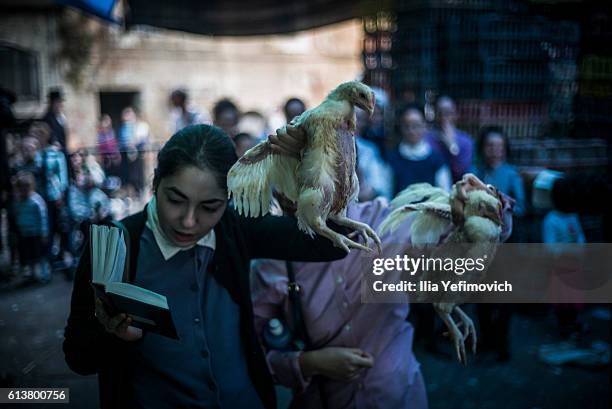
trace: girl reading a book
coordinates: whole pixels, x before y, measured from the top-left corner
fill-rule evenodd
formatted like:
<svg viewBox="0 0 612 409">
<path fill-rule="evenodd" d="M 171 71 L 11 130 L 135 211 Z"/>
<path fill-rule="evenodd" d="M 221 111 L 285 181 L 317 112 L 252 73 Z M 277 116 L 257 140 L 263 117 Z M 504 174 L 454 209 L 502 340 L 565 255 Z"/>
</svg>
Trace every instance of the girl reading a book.
<svg viewBox="0 0 612 409">
<path fill-rule="evenodd" d="M 237 215 L 227 204 L 227 172 L 236 160 L 233 143 L 219 128 L 206 125 L 196 125 L 185 128 L 172 136 L 159 153 L 153 183 L 154 196 L 144 210 L 121 221 L 128 248 L 126 275 L 124 281 L 165 296 L 179 340 L 136 328 L 127 313 L 111 314 L 96 297 L 90 283 L 92 279 L 90 245 L 84 252 L 77 271 L 63 347 L 67 364 L 76 372 L 83 375 L 98 374 L 101 408 L 173 408 L 182 407 L 205 408 L 276 408 L 273 383 L 254 328 L 249 279 L 249 263 L 252 258 L 276 258 L 298 261 L 329 261 L 345 257 L 345 252 L 323 237 L 310 238 L 299 230 L 296 221 L 289 217 L 266 216 L 258 218 L 247 218 Z"/>
</svg>

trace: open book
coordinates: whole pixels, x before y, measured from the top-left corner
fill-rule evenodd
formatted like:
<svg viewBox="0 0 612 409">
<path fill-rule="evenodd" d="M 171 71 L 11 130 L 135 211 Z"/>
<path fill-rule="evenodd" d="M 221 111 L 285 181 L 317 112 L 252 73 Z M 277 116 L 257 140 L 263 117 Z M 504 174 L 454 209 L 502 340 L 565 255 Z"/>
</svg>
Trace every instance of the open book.
<svg viewBox="0 0 612 409">
<path fill-rule="evenodd" d="M 166 297 L 162 295 L 138 286 L 122 282 L 127 260 L 127 250 L 122 229 L 115 227 L 93 225 L 90 232 L 91 236 L 91 249 L 92 283 L 97 297 L 101 299 L 109 315 L 113 316 L 119 313 L 125 313 L 132 318 L 132 325 L 153 332 L 172 338 L 179 339 L 171 316 Z"/>
</svg>

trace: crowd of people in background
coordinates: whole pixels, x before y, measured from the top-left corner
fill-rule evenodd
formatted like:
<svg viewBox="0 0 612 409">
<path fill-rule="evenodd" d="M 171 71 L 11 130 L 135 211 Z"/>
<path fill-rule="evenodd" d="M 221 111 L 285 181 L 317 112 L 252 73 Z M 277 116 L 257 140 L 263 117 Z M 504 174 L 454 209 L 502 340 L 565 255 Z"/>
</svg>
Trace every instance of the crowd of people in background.
<svg viewBox="0 0 612 409">
<path fill-rule="evenodd" d="M 49 282 L 53 271 L 64 271 L 69 279 L 84 240 L 87 224 L 109 219 L 119 219 L 136 210 L 147 198 L 150 175 L 146 174 L 145 155 L 151 148 L 150 127 L 133 106 L 123 106 L 117 127 L 108 113 L 102 113 L 97 126 L 96 148 L 67 150 L 68 119 L 64 113 L 64 96 L 59 89 L 48 93 L 48 109 L 40 119 L 30 122 L 26 132 L 9 144 L 3 139 L 3 189 L 2 206 L 7 212 L 11 275 L 34 281 Z M 412 183 L 426 182 L 447 190 L 467 172 L 474 173 L 486 183 L 492 184 L 515 200 L 514 217 L 521 217 L 526 211 L 526 195 L 521 175 L 508 161 L 509 143 L 501 127 L 486 127 L 476 138 L 457 128 L 458 117 L 454 100 L 448 96 L 438 97 L 433 108 L 433 121 L 427 121 L 422 107 L 413 103 L 392 105 L 384 90 L 375 89 L 376 106 L 372 117 L 357 108 L 356 117 L 357 172 L 360 183 L 360 202 L 382 197 L 388 200 Z M 211 123 L 222 129 L 233 140 L 238 157 L 274 132 L 265 115 L 257 111 L 242 112 L 236 103 L 227 98 L 219 99 L 210 112 L 193 104 L 186 90 L 177 88 L 168 98 L 170 131 L 174 133 L 189 125 Z M 554 210 L 544 219 L 542 238 L 547 241 L 582 242 L 584 238 L 578 216 Z M 286 124 L 309 108 L 299 97 L 290 97 L 281 108 Z M 3 130 L 18 126 L 10 107 L 16 101 L 9 91 L 3 90 Z M 503 312 L 494 314 L 504 322 L 494 332 L 498 338 L 508 331 L 509 319 Z M 492 312 L 484 311 L 483 322 Z M 507 356 L 507 350 L 501 350 L 499 356 Z M 423 331 L 433 335 L 432 328 Z"/>
<path fill-rule="evenodd" d="M 112 203 L 113 196 L 135 199 L 145 194 L 149 175 L 145 175 L 144 157 L 151 143 L 150 126 L 138 115 L 137 108 L 123 106 L 117 127 L 108 113 L 102 113 L 97 126 L 97 143 L 95 149 L 79 149 L 67 152 L 68 121 L 63 108 L 64 98 L 61 90 L 51 90 L 48 95 L 48 108 L 41 120 L 33 122 L 28 130 L 7 155 L 13 186 L 19 173 L 30 172 L 35 180 L 35 192 L 44 199 L 49 227 L 48 254 L 52 261 L 72 259 L 69 254 L 75 247 L 67 219 L 73 219 L 81 225 L 82 221 L 124 215 Z M 521 177 L 513 166 L 507 163 L 508 142 L 501 128 L 485 128 L 477 140 L 456 127 L 458 118 L 454 102 L 449 96 L 440 96 L 436 101 L 434 121 L 426 122 L 423 108 L 415 104 L 392 105 L 384 90 L 375 89 L 377 103 L 372 117 L 358 109 L 356 127 L 357 170 L 360 182 L 359 200 L 364 201 L 380 196 L 388 199 L 412 183 L 426 182 L 447 189 L 467 172 L 471 172 L 515 199 L 515 216 L 521 216 L 525 210 L 525 194 Z M 191 103 L 187 90 L 177 89 L 168 96 L 170 129 L 172 133 L 192 124 L 211 123 L 221 128 L 233 140 L 239 157 L 272 132 L 264 115 L 256 111 L 241 112 L 236 103 L 226 98 L 221 99 L 211 108 L 212 115 Z M 298 97 L 287 98 L 282 110 L 287 123 L 307 109 L 306 103 Z M 83 207 L 90 198 L 97 207 L 87 213 Z"/>
<path fill-rule="evenodd" d="M 111 117 L 103 113 L 98 124 L 97 146 L 90 148 L 67 149 L 68 122 L 64 110 L 64 97 L 60 90 L 52 90 L 48 95 L 48 109 L 40 119 L 20 121 L 16 119 L 12 109 L 15 99 L 8 90 L 2 90 L 2 208 L 6 210 L 5 225 L 10 267 L 8 273 L 3 273 L 3 278 L 21 278 L 26 282 L 49 283 L 53 272 L 63 272 L 67 278 L 71 279 L 84 242 L 88 224 L 111 219 L 119 219 L 128 215 L 144 192 L 145 182 L 143 158 L 149 142 L 149 125 L 139 118 L 134 108 L 128 106 L 123 109 L 119 131 L 116 136 Z"/>
</svg>

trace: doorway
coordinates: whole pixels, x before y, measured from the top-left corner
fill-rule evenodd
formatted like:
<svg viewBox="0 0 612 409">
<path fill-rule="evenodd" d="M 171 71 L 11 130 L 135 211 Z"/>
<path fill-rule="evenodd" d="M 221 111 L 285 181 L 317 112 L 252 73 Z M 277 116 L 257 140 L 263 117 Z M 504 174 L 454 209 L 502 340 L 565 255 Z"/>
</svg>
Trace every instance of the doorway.
<svg viewBox="0 0 612 409">
<path fill-rule="evenodd" d="M 140 98 L 140 92 L 136 91 L 114 91 L 110 92 L 104 91 L 99 91 L 100 111 L 100 116 L 103 114 L 107 114 L 111 117 L 115 133 L 118 137 L 121 124 L 121 114 L 123 109 L 130 106 L 138 113 L 140 112 L 141 101 Z"/>
</svg>

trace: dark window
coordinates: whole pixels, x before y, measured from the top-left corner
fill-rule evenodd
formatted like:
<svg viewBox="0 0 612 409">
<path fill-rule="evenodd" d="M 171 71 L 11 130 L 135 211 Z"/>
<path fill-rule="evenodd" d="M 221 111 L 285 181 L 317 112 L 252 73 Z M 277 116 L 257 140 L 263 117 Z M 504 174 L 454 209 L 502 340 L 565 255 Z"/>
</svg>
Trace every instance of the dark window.
<svg viewBox="0 0 612 409">
<path fill-rule="evenodd" d="M 26 51 L 6 45 L 0 44 L 0 61 L 3 61 L 0 65 L 0 86 L 7 88 L 15 92 L 19 101 L 38 100 L 40 95 L 40 90 L 38 66 L 38 60 L 35 53 Z"/>
</svg>

